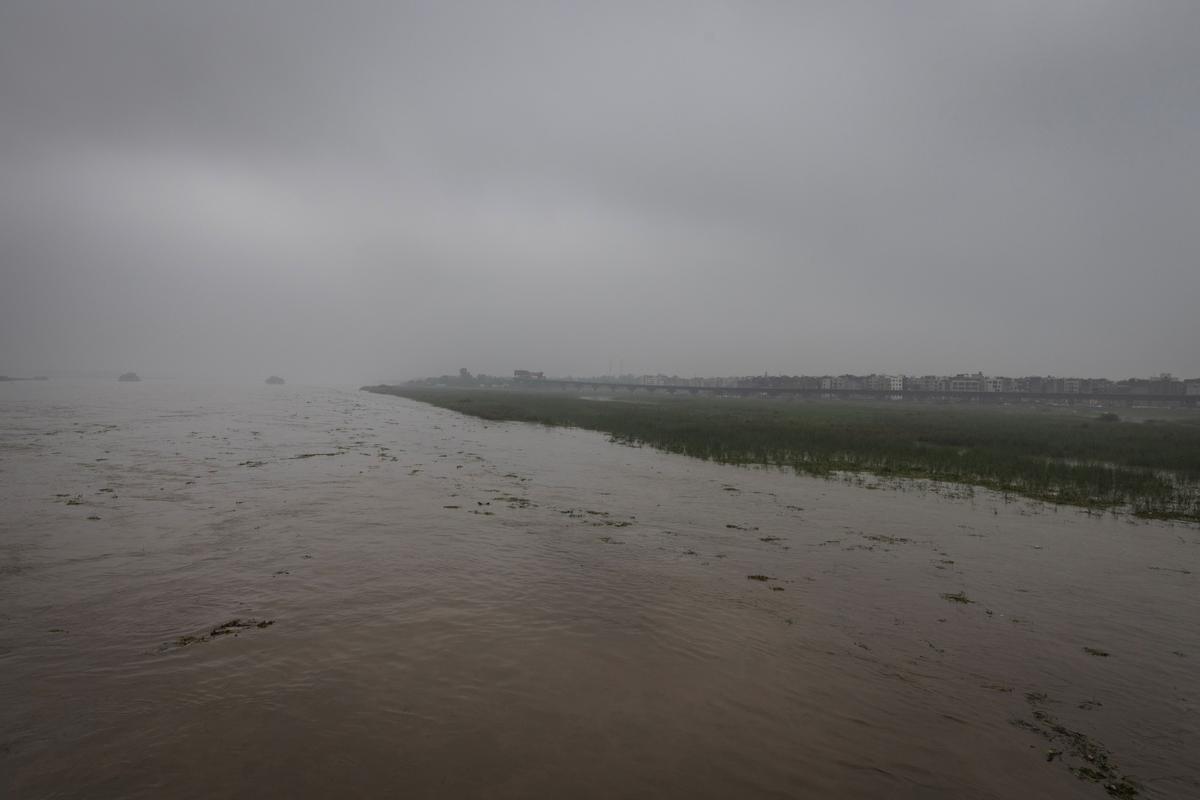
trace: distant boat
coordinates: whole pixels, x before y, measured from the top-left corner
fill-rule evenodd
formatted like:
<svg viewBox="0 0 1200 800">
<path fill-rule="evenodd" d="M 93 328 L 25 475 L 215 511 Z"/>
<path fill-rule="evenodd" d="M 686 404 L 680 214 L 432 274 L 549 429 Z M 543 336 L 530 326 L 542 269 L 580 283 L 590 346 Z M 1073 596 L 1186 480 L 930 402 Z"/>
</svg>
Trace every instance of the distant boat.
<svg viewBox="0 0 1200 800">
<path fill-rule="evenodd" d="M 278 376 L 272 375 L 266 379 L 265 383 L 273 385 L 282 385 L 285 383 L 284 379 Z"/>
<path fill-rule="evenodd" d="M 134 372 L 127 372 L 119 376 L 118 381 L 123 382 L 138 382 L 142 379 Z"/>
</svg>

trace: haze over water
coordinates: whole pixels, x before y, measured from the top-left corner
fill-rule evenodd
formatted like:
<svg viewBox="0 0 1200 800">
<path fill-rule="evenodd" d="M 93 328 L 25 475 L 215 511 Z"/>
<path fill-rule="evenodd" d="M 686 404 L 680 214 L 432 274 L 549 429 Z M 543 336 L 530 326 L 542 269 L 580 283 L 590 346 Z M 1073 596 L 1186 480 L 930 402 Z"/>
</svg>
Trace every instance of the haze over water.
<svg viewBox="0 0 1200 800">
<path fill-rule="evenodd" d="M 1196 665 L 1200 655 L 1200 532 L 1193 526 L 1090 515 L 953 487 L 823 481 L 782 472 L 728 467 L 612 444 L 596 433 L 484 422 L 397 398 L 334 388 L 203 386 L 147 381 L 0 385 L 0 794 L 6 797 L 207 797 L 257 793 L 293 797 L 731 797 L 1096 798 L 1104 793 L 1045 755 L 1051 744 L 1021 724 L 1040 709 L 1101 744 L 1148 798 L 1200 795 Z M 962 591 L 972 604 L 943 599 Z"/>
</svg>

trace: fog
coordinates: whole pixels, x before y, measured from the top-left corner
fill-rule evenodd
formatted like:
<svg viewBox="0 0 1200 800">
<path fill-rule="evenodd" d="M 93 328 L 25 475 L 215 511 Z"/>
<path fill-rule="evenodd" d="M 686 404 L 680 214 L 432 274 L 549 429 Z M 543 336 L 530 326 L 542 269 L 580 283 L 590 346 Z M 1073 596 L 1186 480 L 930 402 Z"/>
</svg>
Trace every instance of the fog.
<svg viewBox="0 0 1200 800">
<path fill-rule="evenodd" d="M 260 381 L 273 372 L 296 382 L 358 383 L 467 369 L 500 374 L 519 368 L 574 375 L 624 371 L 700 374 L 887 372 L 1129 376 L 1164 372 L 1200 376 L 1200 47 L 1200 5 L 1193 2 L 662 3 L 108 2 L 4 0 L 0 19 L 0 373 L 136 370 L 146 376 Z"/>
</svg>

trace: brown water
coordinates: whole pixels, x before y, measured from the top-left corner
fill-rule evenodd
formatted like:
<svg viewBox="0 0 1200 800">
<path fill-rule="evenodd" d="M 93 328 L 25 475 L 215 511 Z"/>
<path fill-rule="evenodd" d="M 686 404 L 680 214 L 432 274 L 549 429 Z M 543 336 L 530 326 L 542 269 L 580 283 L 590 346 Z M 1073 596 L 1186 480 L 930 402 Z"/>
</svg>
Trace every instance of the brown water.
<svg viewBox="0 0 1200 800">
<path fill-rule="evenodd" d="M 222 388 L 115 382 L 0 384 L 0 797 L 539 797 L 1104 798 L 1102 785 L 1076 778 L 1068 768 L 1086 764 L 1047 725 L 1079 732 L 1141 786 L 1141 797 L 1200 797 L 1200 531 L 1185 525 L 1134 522 L 934 487 L 876 488 L 728 467 L 611 444 L 598 434 L 478 421 L 394 397 L 295 387 Z M 234 618 L 275 624 L 211 631 Z M 961 590 L 973 604 L 942 599 Z"/>
</svg>

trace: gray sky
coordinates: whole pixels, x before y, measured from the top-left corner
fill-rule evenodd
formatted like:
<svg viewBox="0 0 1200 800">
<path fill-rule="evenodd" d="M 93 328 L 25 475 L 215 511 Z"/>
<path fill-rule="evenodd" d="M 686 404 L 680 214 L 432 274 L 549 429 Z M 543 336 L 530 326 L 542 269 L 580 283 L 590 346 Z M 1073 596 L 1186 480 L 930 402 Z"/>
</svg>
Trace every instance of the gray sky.
<svg viewBox="0 0 1200 800">
<path fill-rule="evenodd" d="M 621 364 L 627 371 L 707 374 L 860 372 L 1124 375 L 1200 372 L 1200 2 L 877 2 L 575 3 L 223 2 L 2 0 L 0 21 L 0 374 L 69 369 L 137 370 L 144 374 L 355 383 L 452 371 L 598 373 Z"/>
</svg>

